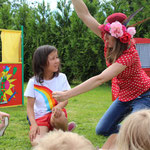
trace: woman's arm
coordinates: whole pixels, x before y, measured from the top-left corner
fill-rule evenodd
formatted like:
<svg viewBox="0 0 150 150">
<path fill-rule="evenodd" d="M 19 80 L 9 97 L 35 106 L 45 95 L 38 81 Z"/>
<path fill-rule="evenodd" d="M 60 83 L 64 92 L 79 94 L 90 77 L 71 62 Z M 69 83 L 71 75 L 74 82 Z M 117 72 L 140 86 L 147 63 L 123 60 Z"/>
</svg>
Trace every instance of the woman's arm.
<svg viewBox="0 0 150 150">
<path fill-rule="evenodd" d="M 97 87 L 110 80 L 114 77 L 121 73 L 124 69 L 125 71 L 126 66 L 118 63 L 115 63 L 113 64 L 106 69 L 100 74 L 91 78 L 79 85 L 72 89 L 65 92 L 55 92 L 53 93 L 53 97 L 57 99 L 58 101 L 62 101 L 66 99 L 68 99 L 77 95 L 84 93 L 93 89 Z"/>
<path fill-rule="evenodd" d="M 93 31 L 97 36 L 101 37 L 101 33 L 99 29 L 98 28 L 99 24 L 100 25 L 95 18 L 91 16 L 87 7 L 83 1 L 84 0 L 72 0 L 72 2 L 74 6 L 76 12 L 79 18 L 83 21 L 85 25 Z"/>
</svg>

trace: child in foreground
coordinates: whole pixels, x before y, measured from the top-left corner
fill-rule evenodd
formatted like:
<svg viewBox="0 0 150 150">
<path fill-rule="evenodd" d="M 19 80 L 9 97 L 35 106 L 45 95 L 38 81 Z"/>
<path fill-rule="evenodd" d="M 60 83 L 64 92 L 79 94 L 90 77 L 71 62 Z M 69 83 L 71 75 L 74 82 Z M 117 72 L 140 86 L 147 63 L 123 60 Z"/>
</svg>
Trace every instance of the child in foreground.
<svg viewBox="0 0 150 150">
<path fill-rule="evenodd" d="M 125 118 L 118 134 L 119 135 L 113 134 L 111 135 L 103 146 L 102 149 L 121 150 L 149 150 L 150 148 L 150 110 L 148 109 L 144 109 L 139 111 L 138 111 L 131 114 Z"/>
<path fill-rule="evenodd" d="M 64 132 L 60 130 L 56 131 L 54 131 L 47 134 L 43 137 L 39 143 L 33 150 L 96 150 L 90 141 L 84 137 L 79 135 L 76 133 L 68 132 Z"/>
<path fill-rule="evenodd" d="M 41 46 L 34 52 L 33 59 L 33 67 L 34 77 L 32 77 L 29 81 L 24 95 L 27 97 L 27 113 L 29 120 L 30 127 L 30 131 L 29 135 L 32 146 L 35 146 L 40 138 L 48 132 L 53 130 L 54 129 L 60 129 L 64 131 L 68 131 L 68 124 L 67 113 L 64 107 L 68 104 L 68 99 L 63 102 L 58 102 L 53 98 L 52 97 L 52 91 L 63 91 L 71 89 L 65 74 L 59 72 L 60 70 L 60 61 L 58 55 L 58 51 L 55 47 L 47 45 L 43 45 L 45 46 Z M 75 123 L 71 123 L 69 127 L 69 130 L 71 130 L 70 127 L 73 128 L 75 127 Z"/>
<path fill-rule="evenodd" d="M 150 110 L 142 110 L 137 112 L 136 112 L 128 116 L 124 121 L 123 125 L 122 125 L 118 135 L 117 138 L 117 144 L 118 150 L 149 150 L 150 148 Z"/>
</svg>

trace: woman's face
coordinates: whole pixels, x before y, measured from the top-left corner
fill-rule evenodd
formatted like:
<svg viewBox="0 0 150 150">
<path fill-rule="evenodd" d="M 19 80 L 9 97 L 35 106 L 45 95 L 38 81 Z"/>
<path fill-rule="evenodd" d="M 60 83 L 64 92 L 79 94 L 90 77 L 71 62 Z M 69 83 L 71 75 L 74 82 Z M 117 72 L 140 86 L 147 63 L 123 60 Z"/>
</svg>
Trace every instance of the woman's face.
<svg viewBox="0 0 150 150">
<path fill-rule="evenodd" d="M 60 60 L 59 60 L 57 51 L 55 51 L 51 52 L 48 56 L 47 62 L 47 66 L 45 67 L 45 71 L 48 72 L 49 72 L 53 73 L 58 71 L 60 63 Z"/>
<path fill-rule="evenodd" d="M 104 38 L 105 42 L 106 41 L 108 48 L 113 48 L 115 44 L 116 40 L 115 37 L 114 37 L 107 33 L 105 33 Z"/>
</svg>

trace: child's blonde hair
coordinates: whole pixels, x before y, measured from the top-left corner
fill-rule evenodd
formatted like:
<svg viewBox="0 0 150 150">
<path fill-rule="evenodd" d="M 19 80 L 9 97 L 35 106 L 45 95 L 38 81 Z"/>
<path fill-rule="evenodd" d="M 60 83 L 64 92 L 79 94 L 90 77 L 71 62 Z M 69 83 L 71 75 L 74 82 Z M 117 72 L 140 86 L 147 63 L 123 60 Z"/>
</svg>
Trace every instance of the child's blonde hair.
<svg viewBox="0 0 150 150">
<path fill-rule="evenodd" d="M 150 110 L 142 110 L 135 112 L 129 115 L 124 121 L 122 125 L 118 135 L 117 137 L 117 141 L 116 145 L 118 150 L 150 150 Z"/>
<path fill-rule="evenodd" d="M 95 150 L 94 146 L 92 144 L 89 140 L 84 137 L 77 134 L 77 133 L 68 132 L 64 132 L 61 130 L 57 130 L 59 131 L 54 131 L 47 133 L 44 137 L 40 139 L 39 144 L 32 150 Z"/>
</svg>

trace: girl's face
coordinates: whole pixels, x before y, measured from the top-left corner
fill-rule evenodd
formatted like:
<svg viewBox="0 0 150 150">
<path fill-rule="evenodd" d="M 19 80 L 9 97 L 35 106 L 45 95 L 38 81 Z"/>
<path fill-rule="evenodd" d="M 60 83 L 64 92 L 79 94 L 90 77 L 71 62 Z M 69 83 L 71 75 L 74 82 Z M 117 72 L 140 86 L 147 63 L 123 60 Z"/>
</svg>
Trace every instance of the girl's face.
<svg viewBox="0 0 150 150">
<path fill-rule="evenodd" d="M 45 67 L 45 71 L 48 72 L 53 73 L 58 71 L 60 63 L 60 60 L 59 60 L 57 51 L 55 51 L 51 52 L 48 56 L 47 62 L 47 66 Z"/>
<path fill-rule="evenodd" d="M 115 37 L 114 37 L 107 33 L 105 33 L 104 38 L 105 42 L 106 41 L 108 48 L 113 48 L 115 44 L 116 40 Z"/>
</svg>

